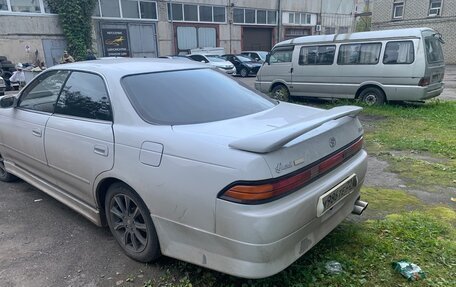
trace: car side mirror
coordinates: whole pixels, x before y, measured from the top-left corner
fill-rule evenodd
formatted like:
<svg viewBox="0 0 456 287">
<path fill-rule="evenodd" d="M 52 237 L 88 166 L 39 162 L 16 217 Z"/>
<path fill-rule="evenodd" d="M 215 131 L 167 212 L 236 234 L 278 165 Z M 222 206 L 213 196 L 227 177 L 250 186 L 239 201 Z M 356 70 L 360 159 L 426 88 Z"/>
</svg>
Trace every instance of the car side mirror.
<svg viewBox="0 0 456 287">
<path fill-rule="evenodd" d="M 0 108 L 8 108 L 15 107 L 17 103 L 17 98 L 14 96 L 5 96 L 0 99 Z"/>
<path fill-rule="evenodd" d="M 269 66 L 270 64 L 270 59 L 271 55 L 268 53 L 266 56 L 265 64 L 266 62 Z"/>
</svg>

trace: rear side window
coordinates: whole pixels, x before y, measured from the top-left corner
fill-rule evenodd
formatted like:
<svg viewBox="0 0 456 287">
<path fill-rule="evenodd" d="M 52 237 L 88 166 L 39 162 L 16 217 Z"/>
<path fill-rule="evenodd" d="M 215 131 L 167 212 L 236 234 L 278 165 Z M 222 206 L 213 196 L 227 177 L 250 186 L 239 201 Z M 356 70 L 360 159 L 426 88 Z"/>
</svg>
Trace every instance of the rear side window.
<svg viewBox="0 0 456 287">
<path fill-rule="evenodd" d="M 80 72 L 72 72 L 65 85 L 57 102 L 55 109 L 55 113 L 91 119 L 104 120 L 112 121 L 111 106 L 103 79 L 99 76 L 95 74 Z"/>
<path fill-rule="evenodd" d="M 272 51 L 270 57 L 270 64 L 279 63 L 284 63 L 291 62 L 292 60 L 292 55 L 294 47 L 286 47 L 284 48 L 279 48 Z"/>
<path fill-rule="evenodd" d="M 195 69 L 193 70 L 185 70 L 131 75 L 124 77 L 121 81 L 123 87 L 134 108 L 142 119 L 149 123 L 167 125 L 194 124 L 223 120 L 253 114 L 273 107 L 277 103 L 232 79 L 214 69 Z"/>
<path fill-rule="evenodd" d="M 425 37 L 425 44 L 428 63 L 432 63 L 443 62 L 444 56 L 443 58 L 443 53 L 441 45 L 439 39 L 433 36 L 427 36 L 429 37 Z"/>
<path fill-rule="evenodd" d="M 381 47 L 381 43 L 367 43 L 363 44 L 350 44 L 340 45 L 338 59 L 338 65 L 348 65 L 371 64 L 377 64 L 379 61 Z"/>
<path fill-rule="evenodd" d="M 383 64 L 410 64 L 414 62 L 414 46 L 412 41 L 395 41 L 393 42 L 387 42 L 385 50 L 383 60 Z"/>
<path fill-rule="evenodd" d="M 300 51 L 299 61 L 299 65 L 332 65 L 334 61 L 334 58 L 336 46 L 332 45 L 330 46 L 314 46 L 302 47 Z"/>
</svg>

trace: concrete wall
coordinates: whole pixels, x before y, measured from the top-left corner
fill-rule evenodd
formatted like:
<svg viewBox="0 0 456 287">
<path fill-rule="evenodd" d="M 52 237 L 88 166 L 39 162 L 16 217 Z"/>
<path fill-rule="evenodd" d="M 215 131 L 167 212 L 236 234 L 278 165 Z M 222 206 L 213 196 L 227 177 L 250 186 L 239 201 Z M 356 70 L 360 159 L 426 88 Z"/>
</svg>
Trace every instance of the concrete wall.
<svg viewBox="0 0 456 287">
<path fill-rule="evenodd" d="M 456 1 L 448 0 L 443 0 L 442 15 L 438 17 L 428 17 L 429 0 L 405 0 L 403 19 L 392 19 L 393 7 L 393 1 L 387 0 L 375 0 L 373 3 L 373 7 L 372 26 L 373 30 L 399 29 L 417 27 L 429 27 L 441 33 L 446 43 L 443 46 L 445 61 L 448 64 L 456 64 L 456 51 L 454 48 L 456 45 Z"/>
<path fill-rule="evenodd" d="M 63 34 L 58 22 L 58 18 L 56 15 L 36 16 L 6 15 L 0 15 L 0 55 L 5 56 L 14 63 L 34 63 L 35 59 L 35 51 L 38 50 L 38 56 L 41 61 L 44 61 L 44 55 L 43 46 L 41 40 L 44 39 L 63 39 Z M 26 49 L 27 45 L 30 48 L 28 53 Z"/>
</svg>

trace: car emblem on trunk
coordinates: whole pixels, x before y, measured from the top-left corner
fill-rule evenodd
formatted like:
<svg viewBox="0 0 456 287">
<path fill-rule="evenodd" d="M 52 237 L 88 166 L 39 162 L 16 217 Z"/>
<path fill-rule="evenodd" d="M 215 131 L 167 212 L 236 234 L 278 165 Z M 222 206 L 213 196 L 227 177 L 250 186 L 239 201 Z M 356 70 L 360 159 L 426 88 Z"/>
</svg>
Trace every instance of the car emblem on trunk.
<svg viewBox="0 0 456 287">
<path fill-rule="evenodd" d="M 333 148 L 336 146 L 336 139 L 333 137 L 332 136 L 329 140 L 329 145 L 332 149 Z"/>
</svg>

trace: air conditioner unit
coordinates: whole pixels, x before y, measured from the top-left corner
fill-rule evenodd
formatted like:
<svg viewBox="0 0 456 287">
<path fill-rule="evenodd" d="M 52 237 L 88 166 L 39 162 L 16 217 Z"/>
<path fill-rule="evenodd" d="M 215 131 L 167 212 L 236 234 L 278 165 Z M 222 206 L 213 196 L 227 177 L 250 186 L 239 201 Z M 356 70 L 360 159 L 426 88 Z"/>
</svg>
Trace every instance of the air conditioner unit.
<svg viewBox="0 0 456 287">
<path fill-rule="evenodd" d="M 321 30 L 321 25 L 316 25 L 315 27 L 315 31 L 318 32 L 322 31 Z"/>
</svg>

